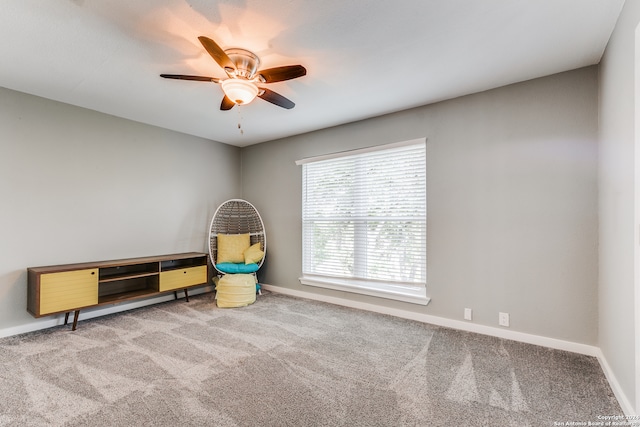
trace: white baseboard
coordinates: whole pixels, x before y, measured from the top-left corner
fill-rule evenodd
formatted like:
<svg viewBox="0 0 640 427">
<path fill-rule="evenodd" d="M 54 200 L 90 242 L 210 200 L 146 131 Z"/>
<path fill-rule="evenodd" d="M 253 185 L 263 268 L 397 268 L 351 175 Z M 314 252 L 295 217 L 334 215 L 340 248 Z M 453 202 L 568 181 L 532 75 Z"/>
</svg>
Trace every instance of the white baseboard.
<svg viewBox="0 0 640 427">
<path fill-rule="evenodd" d="M 634 410 L 633 406 L 627 397 L 623 392 L 617 379 L 603 354 L 598 347 L 598 353 L 597 357 L 600 364 L 612 390 L 618 401 L 625 415 L 634 417 L 637 415 Z"/>
<path fill-rule="evenodd" d="M 527 343 L 583 354 L 596 357 L 601 354 L 598 347 L 530 334 L 457 320 L 392 308 L 335 297 L 323 295 L 270 285 L 262 285 L 264 289 L 274 292 L 310 299 L 366 310 L 445 327 Z"/>
<path fill-rule="evenodd" d="M 79 323 L 84 320 L 125 311 L 173 300 L 175 298 L 173 292 L 160 296 L 118 304 L 111 305 L 95 309 L 88 309 L 80 312 Z M 36 331 L 64 324 L 64 314 L 58 314 L 23 325 L 0 329 L 0 338 Z M 188 290 L 190 296 L 212 291 L 213 287 L 209 285 Z M 182 298 L 185 294 L 180 290 L 177 295 Z M 69 323 L 73 322 L 73 314 L 69 318 Z"/>
<path fill-rule="evenodd" d="M 440 326 L 502 338 L 535 345 L 592 356 L 597 358 L 610 385 L 625 415 L 635 415 L 633 406 L 625 395 L 599 347 L 541 336 L 462 321 L 387 307 L 345 299 L 265 284 L 260 284 L 264 289 L 272 292 L 324 302 L 359 309 L 380 313 Z"/>
</svg>

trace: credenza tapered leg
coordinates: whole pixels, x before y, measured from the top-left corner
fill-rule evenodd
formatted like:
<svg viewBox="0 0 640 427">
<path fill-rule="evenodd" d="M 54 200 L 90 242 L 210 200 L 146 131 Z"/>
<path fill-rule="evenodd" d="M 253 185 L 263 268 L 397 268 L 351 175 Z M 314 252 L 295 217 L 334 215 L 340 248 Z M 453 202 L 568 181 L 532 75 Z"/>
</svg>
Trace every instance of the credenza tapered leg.
<svg viewBox="0 0 640 427">
<path fill-rule="evenodd" d="M 74 319 L 72 329 L 72 331 L 75 331 L 77 328 L 77 324 L 80 311 L 81 310 L 76 310 L 74 313 Z"/>
</svg>

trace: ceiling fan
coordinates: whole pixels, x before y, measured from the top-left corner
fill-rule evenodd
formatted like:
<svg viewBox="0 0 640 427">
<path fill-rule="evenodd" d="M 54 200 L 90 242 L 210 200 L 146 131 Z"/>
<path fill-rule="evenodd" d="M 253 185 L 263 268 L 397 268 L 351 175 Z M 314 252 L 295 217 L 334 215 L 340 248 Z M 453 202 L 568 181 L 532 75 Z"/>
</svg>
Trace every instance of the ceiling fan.
<svg viewBox="0 0 640 427">
<path fill-rule="evenodd" d="M 254 53 L 244 49 L 232 48 L 224 50 L 210 38 L 199 36 L 199 40 L 205 49 L 211 56 L 224 70 L 229 78 L 223 79 L 213 77 L 171 74 L 159 74 L 164 78 L 210 82 L 221 84 L 224 95 L 220 108 L 222 110 L 229 110 L 235 106 L 247 104 L 253 100 L 256 96 L 271 103 L 286 109 L 291 109 L 296 105 L 285 97 L 269 89 L 260 86 L 261 85 L 289 80 L 306 75 L 306 69 L 301 65 L 291 65 L 259 70 L 260 60 Z"/>
</svg>

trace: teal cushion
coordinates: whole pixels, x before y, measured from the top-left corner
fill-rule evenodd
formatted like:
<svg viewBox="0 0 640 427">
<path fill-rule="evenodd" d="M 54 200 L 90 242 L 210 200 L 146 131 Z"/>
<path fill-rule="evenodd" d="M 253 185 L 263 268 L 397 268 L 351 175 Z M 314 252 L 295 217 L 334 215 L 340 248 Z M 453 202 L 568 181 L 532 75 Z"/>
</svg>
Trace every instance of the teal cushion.
<svg viewBox="0 0 640 427">
<path fill-rule="evenodd" d="M 232 263 L 226 262 L 228 263 L 220 263 L 216 264 L 216 269 L 224 273 L 232 274 L 241 273 L 243 274 L 256 272 L 259 268 L 258 264 L 254 263 L 249 264 L 241 263 Z"/>
</svg>

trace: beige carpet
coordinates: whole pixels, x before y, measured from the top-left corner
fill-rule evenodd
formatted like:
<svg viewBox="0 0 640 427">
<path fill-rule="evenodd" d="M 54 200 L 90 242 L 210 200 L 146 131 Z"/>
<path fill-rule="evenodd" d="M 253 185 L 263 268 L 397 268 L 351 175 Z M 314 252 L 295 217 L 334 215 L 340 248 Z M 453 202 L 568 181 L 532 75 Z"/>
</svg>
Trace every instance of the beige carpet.
<svg viewBox="0 0 640 427">
<path fill-rule="evenodd" d="M 75 332 L 64 326 L 0 340 L 0 426 L 550 426 L 562 422 L 594 422 L 607 415 L 623 415 L 595 358 L 438 327 L 397 318 L 275 294 L 260 296 L 254 305 L 239 309 L 220 309 L 214 306 L 212 293 L 192 297 L 190 303 L 180 300 L 80 322 Z"/>
</svg>

